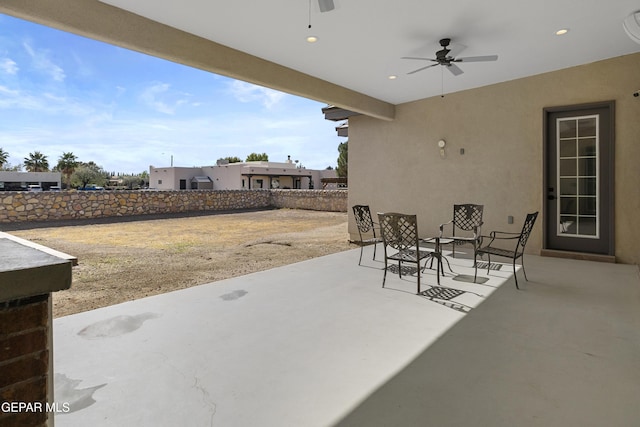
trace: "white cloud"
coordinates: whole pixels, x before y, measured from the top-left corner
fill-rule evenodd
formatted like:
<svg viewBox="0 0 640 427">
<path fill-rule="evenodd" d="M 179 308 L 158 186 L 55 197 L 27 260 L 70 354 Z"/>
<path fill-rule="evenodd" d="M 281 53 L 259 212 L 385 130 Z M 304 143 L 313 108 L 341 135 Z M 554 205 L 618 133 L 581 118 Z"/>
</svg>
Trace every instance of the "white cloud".
<svg viewBox="0 0 640 427">
<path fill-rule="evenodd" d="M 256 102 L 260 102 L 265 108 L 270 109 L 279 102 L 285 95 L 284 93 L 242 81 L 234 80 L 229 83 L 229 89 L 232 95 L 239 101 L 245 103 Z"/>
<path fill-rule="evenodd" d="M 170 115 L 175 114 L 178 108 L 187 105 L 195 105 L 188 100 L 191 95 L 174 91 L 171 90 L 171 85 L 166 83 L 155 83 L 142 91 L 140 98 L 144 104 L 158 112 Z"/>
<path fill-rule="evenodd" d="M 54 81 L 63 82 L 66 77 L 64 70 L 49 58 L 50 52 L 45 50 L 35 50 L 27 41 L 22 44 L 24 48 L 31 58 L 33 62 L 33 66 L 38 70 L 50 76 Z"/>
<path fill-rule="evenodd" d="M 140 98 L 146 105 L 159 112 L 172 115 L 175 111 L 175 109 L 171 107 L 158 98 L 164 94 L 170 89 L 170 85 L 165 83 L 159 83 L 145 89 L 140 96 Z"/>
<path fill-rule="evenodd" d="M 6 74 L 13 75 L 17 74 L 19 70 L 19 67 L 18 67 L 16 62 L 9 58 L 3 58 L 1 59 L 0 60 L 0 70 Z"/>
</svg>

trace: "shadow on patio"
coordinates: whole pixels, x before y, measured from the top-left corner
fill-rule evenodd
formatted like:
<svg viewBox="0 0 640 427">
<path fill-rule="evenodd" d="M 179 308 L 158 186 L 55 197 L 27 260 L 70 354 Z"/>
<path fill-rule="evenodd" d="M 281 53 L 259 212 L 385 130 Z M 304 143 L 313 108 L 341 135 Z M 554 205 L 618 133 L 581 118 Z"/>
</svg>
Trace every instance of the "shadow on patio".
<svg viewBox="0 0 640 427">
<path fill-rule="evenodd" d="M 351 426 L 480 425 L 503 426 L 632 425 L 639 420 L 640 370 L 636 361 L 640 350 L 640 283 L 637 266 L 605 264 L 528 256 L 527 261 L 528 283 L 523 280 L 522 291 L 516 290 L 508 268 L 492 272 L 484 285 L 444 278 L 441 285 L 468 291 L 450 300 L 437 302 L 415 295 L 415 278 L 388 274 L 386 288 L 382 290 L 382 264 L 365 251 L 361 268 L 357 265 L 359 248 L 284 267 L 56 319 L 54 323 L 56 402 L 69 402 L 72 412 L 56 415 L 56 426 L 114 425 L 263 426 Z M 473 273 L 469 260 L 454 259 L 452 269 L 465 276 Z M 435 272 L 426 270 L 424 284 L 435 284 Z"/>
</svg>

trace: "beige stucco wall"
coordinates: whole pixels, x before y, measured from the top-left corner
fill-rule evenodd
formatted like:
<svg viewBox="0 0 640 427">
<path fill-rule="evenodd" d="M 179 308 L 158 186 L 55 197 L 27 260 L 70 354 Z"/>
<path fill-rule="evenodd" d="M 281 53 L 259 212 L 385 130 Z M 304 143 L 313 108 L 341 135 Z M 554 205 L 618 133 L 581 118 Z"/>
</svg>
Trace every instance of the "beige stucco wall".
<svg viewBox="0 0 640 427">
<path fill-rule="evenodd" d="M 637 225 L 637 214 L 640 210 L 640 97 L 633 97 L 631 93 L 640 88 L 640 53 L 587 65 L 457 93 L 422 100 L 397 106 L 395 121 L 389 122 L 363 116 L 351 117 L 349 125 L 349 204 L 370 204 L 372 211 L 395 211 L 418 214 L 420 234 L 431 235 L 436 234 L 438 225 L 450 219 L 453 203 L 477 203 L 485 205 L 485 233 L 493 229 L 519 231 L 527 212 L 540 211 L 540 217 L 528 246 L 529 253 L 540 253 L 543 240 L 543 108 L 615 100 L 615 256 L 620 263 L 640 263 L 640 229 Z M 447 140 L 446 158 L 441 158 L 437 145 L 439 139 Z M 358 233 L 351 215 L 349 229 L 353 236 Z M 509 225 L 506 218 L 510 215 L 515 216 L 515 225 Z M 459 154 L 462 147 L 466 154 Z"/>
<path fill-rule="evenodd" d="M 151 166 L 149 171 L 150 177 L 149 187 L 158 190 L 172 190 L 180 188 L 180 180 L 186 180 L 186 189 L 191 189 L 191 179 L 195 176 L 200 176 L 204 174 L 201 168 L 181 167 L 163 167 L 156 168 Z"/>
</svg>

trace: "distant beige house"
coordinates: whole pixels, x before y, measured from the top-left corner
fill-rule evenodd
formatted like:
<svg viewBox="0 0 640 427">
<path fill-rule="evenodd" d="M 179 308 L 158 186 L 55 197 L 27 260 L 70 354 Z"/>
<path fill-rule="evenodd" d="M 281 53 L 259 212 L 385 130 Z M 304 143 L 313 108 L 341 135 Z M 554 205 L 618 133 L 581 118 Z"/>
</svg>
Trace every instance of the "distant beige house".
<svg viewBox="0 0 640 427">
<path fill-rule="evenodd" d="M 7 171 L 0 171 L 0 191 L 27 191 L 30 185 L 33 186 L 39 186 L 42 190 L 46 191 L 51 189 L 51 187 L 61 187 L 61 172 L 29 172 Z"/>
<path fill-rule="evenodd" d="M 150 180 L 149 187 L 158 190 L 214 189 L 220 190 L 257 189 L 322 189 L 322 179 L 327 178 L 336 178 L 336 170 L 317 170 L 301 168 L 290 160 L 286 162 L 257 161 L 234 163 L 220 163 L 214 166 L 192 167 L 158 167 L 150 166 L 149 172 Z"/>
</svg>

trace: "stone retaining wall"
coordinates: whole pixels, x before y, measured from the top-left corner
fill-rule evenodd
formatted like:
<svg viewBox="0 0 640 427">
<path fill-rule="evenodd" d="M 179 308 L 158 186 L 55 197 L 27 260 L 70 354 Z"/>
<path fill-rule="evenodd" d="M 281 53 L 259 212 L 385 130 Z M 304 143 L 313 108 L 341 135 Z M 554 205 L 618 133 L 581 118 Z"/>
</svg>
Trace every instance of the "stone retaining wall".
<svg viewBox="0 0 640 427">
<path fill-rule="evenodd" d="M 189 191 L 97 191 L 27 192 L 0 192 L 0 223 L 32 221 L 79 219 L 205 211 L 218 211 L 265 208 L 272 207 L 346 212 L 347 190 L 191 190 Z"/>
<path fill-rule="evenodd" d="M 347 206 L 348 190 L 270 190 L 271 195 L 270 202 L 270 206 L 280 208 L 304 209 L 313 210 L 339 212 L 347 212 Z"/>
</svg>

